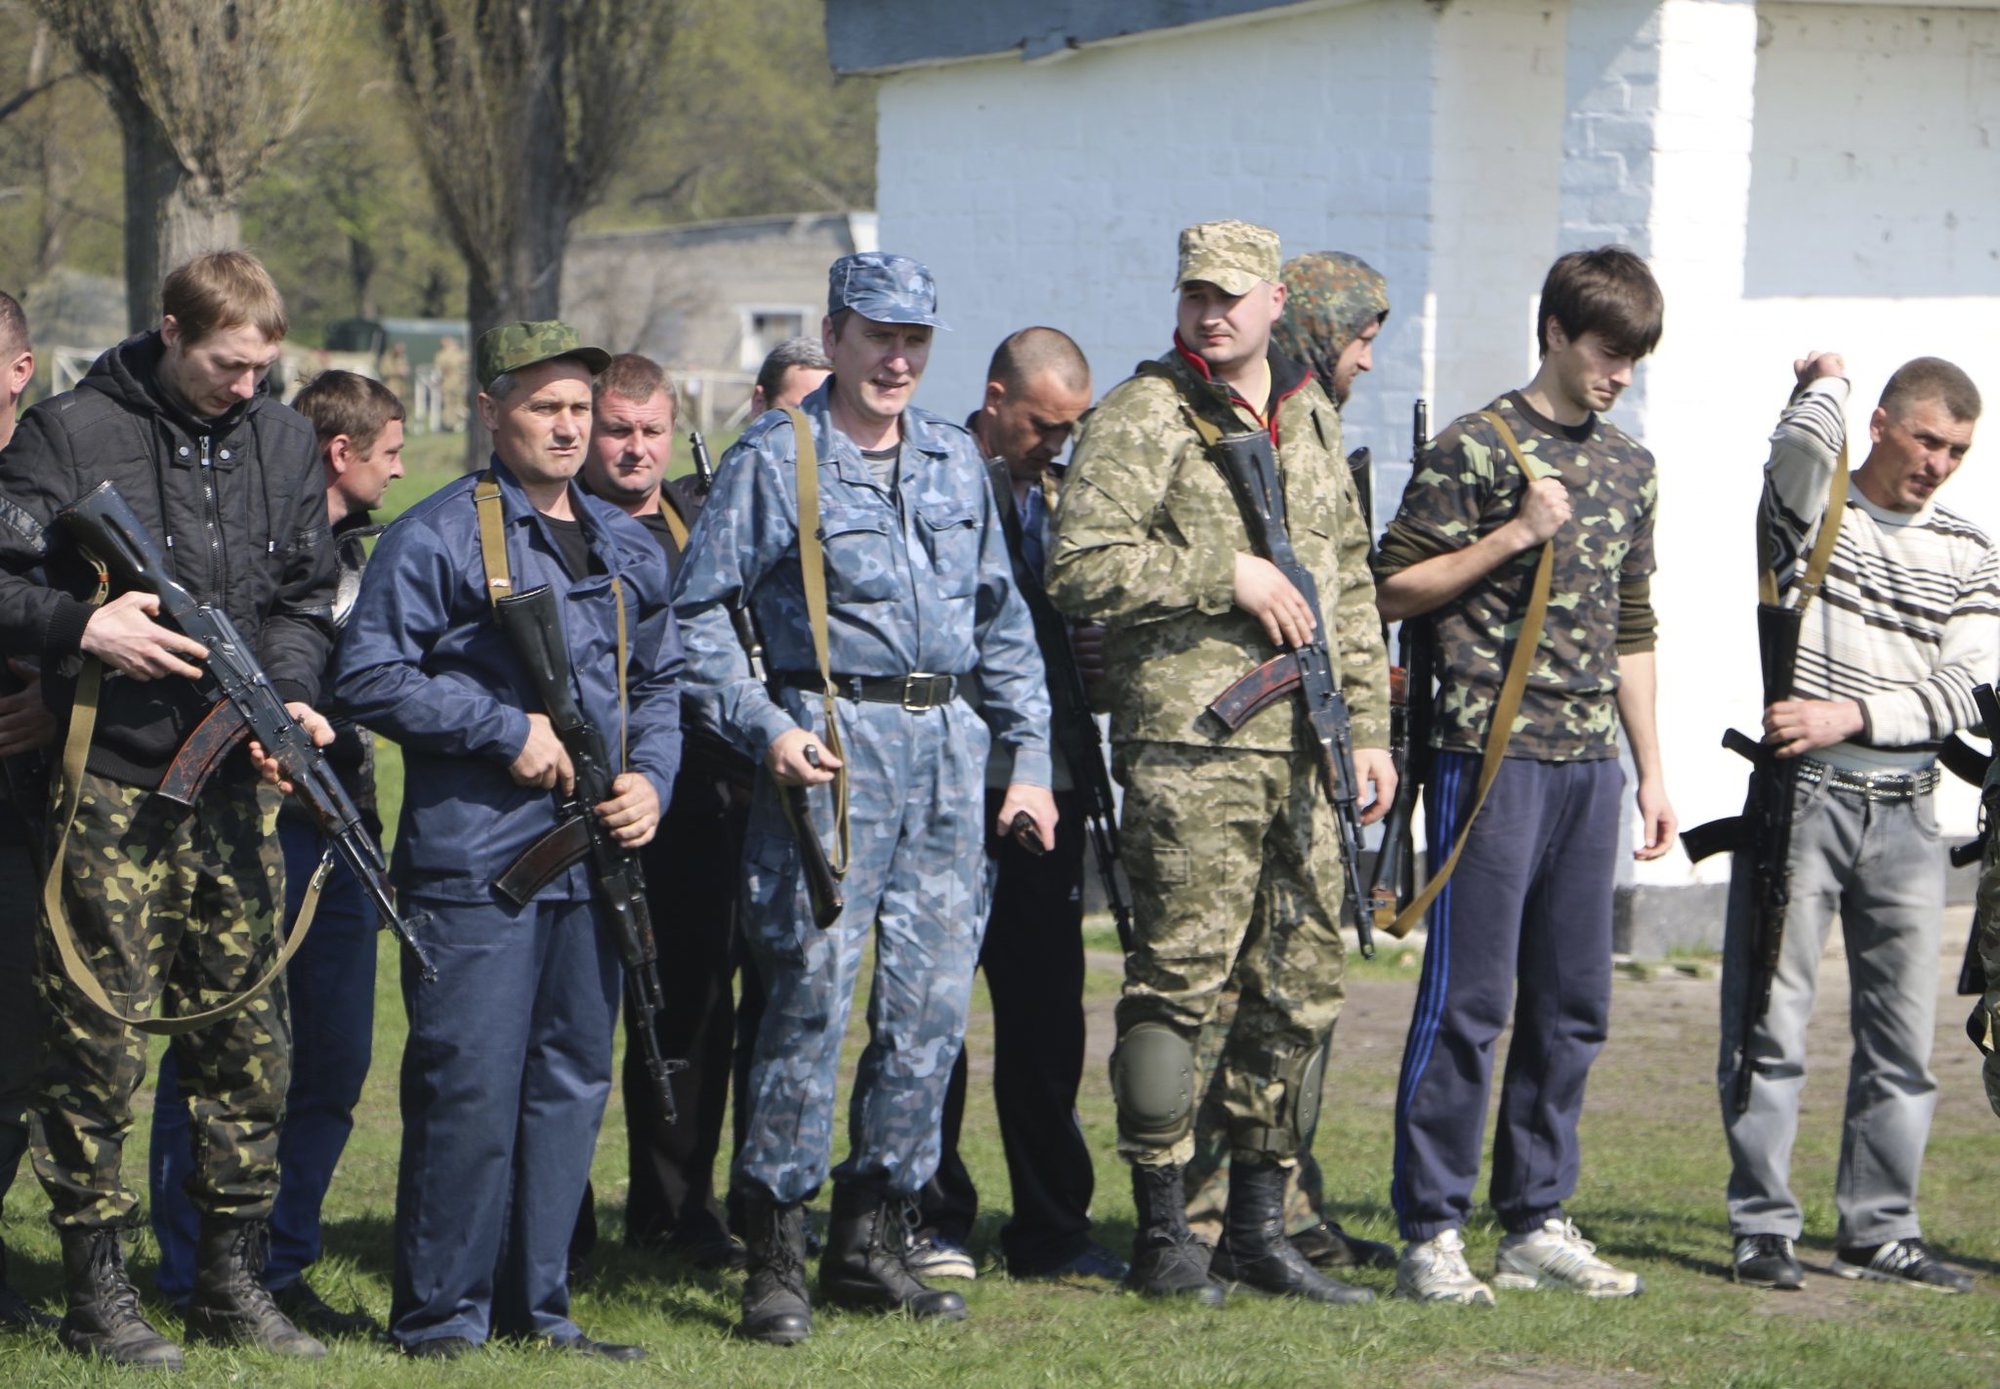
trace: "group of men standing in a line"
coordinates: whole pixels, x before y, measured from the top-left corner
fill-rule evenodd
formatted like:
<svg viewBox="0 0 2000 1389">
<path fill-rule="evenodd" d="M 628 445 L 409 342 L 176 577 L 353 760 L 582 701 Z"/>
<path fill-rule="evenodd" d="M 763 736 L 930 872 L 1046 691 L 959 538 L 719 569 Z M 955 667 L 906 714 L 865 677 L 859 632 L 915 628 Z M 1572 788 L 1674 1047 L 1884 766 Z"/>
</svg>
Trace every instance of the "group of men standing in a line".
<svg viewBox="0 0 2000 1389">
<path fill-rule="evenodd" d="M 1450 424 L 1425 451 L 1378 548 L 1342 452 L 1340 411 L 1390 308 L 1382 277 L 1349 255 L 1281 256 L 1271 231 L 1223 221 L 1182 232 L 1171 347 L 1091 406 L 1091 368 L 1067 334 L 1039 326 L 1010 335 L 964 428 L 912 403 L 942 320 L 929 271 L 903 256 L 859 252 L 834 262 L 821 344 L 787 344 L 758 381 L 755 419 L 716 471 L 668 483 L 674 390 L 658 364 L 589 347 L 562 323 L 505 324 L 480 338 L 473 363 L 493 461 L 378 528 L 367 517 L 400 470 L 402 403 L 376 382 L 329 372 L 287 409 L 261 386 L 287 330 L 281 296 L 252 256 L 208 254 L 168 277 L 160 326 L 107 352 L 79 387 L 12 418 L 33 361 L 17 306 L 1 295 L 0 640 L 18 690 L 0 696 L 0 754 L 12 754 L 0 876 L 49 918 L 5 933 L 0 1178 L 29 1146 L 62 1240 L 66 1346 L 124 1363 L 177 1366 L 181 1351 L 146 1320 L 120 1248 L 138 1205 L 120 1169 L 152 1013 L 218 1016 L 173 1036 L 155 1113 L 152 1179 L 160 1281 L 194 1337 L 309 1357 L 369 1321 L 327 1305 L 300 1276 L 319 1254 L 319 1213 L 370 1058 L 374 912 L 351 877 L 317 884 L 323 832 L 279 805 L 290 775 L 256 744 L 223 757 L 187 803 L 170 796 L 215 700 L 199 647 L 141 590 L 115 591 L 61 513 L 108 479 L 162 543 L 177 581 L 236 622 L 278 692 L 373 817 L 370 733 L 400 744 L 406 775 L 393 878 L 438 977 L 405 960 L 392 1337 L 406 1355 L 453 1358 L 498 1335 L 623 1361 L 644 1352 L 590 1338 L 569 1318 L 568 1277 L 595 1230 L 587 1177 L 609 1082 L 621 977 L 588 859 L 549 863 L 524 895 L 494 890 L 573 810 L 576 757 L 496 616 L 502 601 L 551 589 L 577 711 L 617 753 L 608 793 L 585 812 L 644 866 L 663 943 L 662 1051 L 685 1059 L 672 1126 L 629 1048 L 630 1242 L 746 1270 L 740 1335 L 783 1345 L 811 1332 L 810 1243 L 823 1302 L 956 1320 L 964 1299 L 925 1280 L 966 1275 L 976 1195 L 955 1151 L 973 970 L 986 968 L 995 1007 L 995 1084 L 1014 1205 L 999 1242 L 1012 1275 L 1113 1277 L 1135 1292 L 1221 1304 L 1226 1285 L 1335 1305 L 1370 1301 L 1339 1269 L 1393 1266 L 1399 1295 L 1489 1305 L 1495 1287 L 1638 1293 L 1570 1220 L 1586 1076 L 1608 1030 L 1622 728 L 1648 860 L 1676 840 L 1655 727 L 1654 460 L 1604 416 L 1662 335 L 1663 297 L 1643 261 L 1615 246 L 1562 256 L 1542 286 L 1534 379 Z M 1811 589 L 1792 698 L 1765 711 L 1766 739 L 1798 764 L 1790 922 L 1767 1013 L 1742 1024 L 1754 908 L 1743 873 L 1730 902 L 1720 1078 L 1753 1069 L 1749 1108 L 1725 1105 L 1738 1281 L 1797 1288 L 1802 1214 L 1786 1183 L 1814 979 L 1828 921 L 1841 914 L 1857 1001 L 1834 1272 L 1962 1291 L 1920 1237 L 1914 1195 L 1935 1087 L 1928 1071 L 1942 885 L 1932 759 L 2000 658 L 2000 562 L 1985 535 L 1932 500 L 1968 449 L 1980 399 L 1961 370 L 1923 357 L 1889 379 L 1861 466 L 1845 471 L 1842 359 L 1809 353 L 1773 440 L 1760 523 L 1778 594 Z M 1438 891 L 1394 1109 L 1397 1252 L 1327 1219 L 1310 1151 L 1345 965 L 1342 861 L 1323 753 L 1291 696 L 1226 723 L 1210 704 L 1274 654 L 1324 652 L 1350 711 L 1351 768 L 1372 822 L 1395 797 L 1384 625 L 1426 623 L 1439 675 L 1425 808 Z M 1138 1219 L 1129 1265 L 1091 1238 L 1092 1163 L 1074 1114 L 1083 1055 L 1081 771 L 1054 754 L 1050 685 L 1074 680 L 1107 710 L 1134 916 L 1110 1076 Z M 1512 1018 L 1489 1200 L 1505 1229 L 1489 1285 L 1465 1253 L 1495 1041 Z M 870 942 L 869 1036 L 850 1093 L 848 1156 L 830 1166 L 842 1037 Z M 732 1079 L 737 1123 L 726 1211 L 709 1182 Z M 1249 440 L 1275 486 L 1251 497 L 1226 453 Z M 831 1178 L 830 1224 L 818 1237 L 803 1208 Z M 315 917 L 281 983 L 273 959 Z M 1051 466 L 1084 420 L 1058 494 Z M 1799 583 L 1820 535 L 1832 558 Z M 42 1317 L 0 1293 L 0 1318 Z"/>
</svg>

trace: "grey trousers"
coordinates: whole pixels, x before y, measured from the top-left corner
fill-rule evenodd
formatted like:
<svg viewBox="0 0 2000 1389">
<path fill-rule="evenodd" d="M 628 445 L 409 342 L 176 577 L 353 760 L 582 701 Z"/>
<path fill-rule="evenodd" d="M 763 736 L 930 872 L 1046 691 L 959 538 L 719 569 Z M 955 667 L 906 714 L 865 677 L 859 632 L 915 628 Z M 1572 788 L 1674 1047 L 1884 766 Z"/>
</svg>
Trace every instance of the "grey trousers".
<svg viewBox="0 0 2000 1389">
<path fill-rule="evenodd" d="M 1873 803 L 1822 784 L 1798 787 L 1791 844 L 1791 900 L 1769 1010 L 1750 1038 L 1750 1057 L 1756 1067 L 1747 1112 L 1735 1114 L 1732 1095 L 1751 942 L 1752 875 L 1743 856 L 1731 884 L 1725 950 L 1718 1082 L 1732 1165 L 1727 1197 L 1732 1234 L 1802 1234 L 1802 1212 L 1788 1182 L 1800 1095 L 1804 1082 L 1805 1036 L 1827 932 L 1834 913 L 1840 916 L 1849 969 L 1852 1050 L 1835 1195 L 1840 1247 L 1868 1246 L 1921 1234 L 1915 1205 L 1920 1169 L 1936 1099 L 1936 1082 L 1928 1067 L 1934 1032 L 1945 858 L 1931 795 L 1900 803 Z"/>
</svg>

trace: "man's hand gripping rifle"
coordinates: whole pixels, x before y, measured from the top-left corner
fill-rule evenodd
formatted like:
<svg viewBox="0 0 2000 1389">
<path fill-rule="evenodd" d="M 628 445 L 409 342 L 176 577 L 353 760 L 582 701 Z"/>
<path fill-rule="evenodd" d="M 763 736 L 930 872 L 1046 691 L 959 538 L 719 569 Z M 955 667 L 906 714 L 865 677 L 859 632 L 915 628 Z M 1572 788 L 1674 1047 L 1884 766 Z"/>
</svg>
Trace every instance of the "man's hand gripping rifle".
<svg viewBox="0 0 2000 1389">
<path fill-rule="evenodd" d="M 1207 707 L 1232 732 L 1273 701 L 1292 693 L 1298 697 L 1315 741 L 1323 789 L 1334 811 L 1348 888 L 1345 900 L 1363 958 L 1374 957 L 1372 926 L 1367 913 L 1368 891 L 1360 877 L 1360 812 L 1348 709 L 1332 664 L 1316 583 L 1297 558 L 1289 538 L 1273 448 L 1269 434 L 1261 430 L 1221 436 L 1211 450 L 1236 497 L 1254 549 L 1282 572 L 1309 605 L 1314 621 L 1313 639 L 1278 655 L 1237 680 Z"/>
<path fill-rule="evenodd" d="M 662 1056 L 655 1022 L 664 1005 L 656 945 L 638 856 L 618 843 L 593 808 L 612 797 L 615 776 L 601 731 L 585 719 L 572 692 L 572 671 L 556 596 L 546 584 L 496 601 L 495 614 L 524 666 L 574 769 L 574 783 L 558 826 L 521 854 L 495 885 L 515 906 L 525 905 L 547 882 L 588 856 L 593 878 L 623 965 L 627 996 L 646 1068 L 658 1094 L 664 1119 L 671 1124 L 678 1118 L 670 1077 L 687 1063 Z"/>
<path fill-rule="evenodd" d="M 400 915 L 392 899 L 384 856 L 324 756 L 287 710 L 252 651 L 225 612 L 202 603 L 170 575 L 162 550 L 109 480 L 58 513 L 55 520 L 75 538 L 81 550 L 122 586 L 157 595 L 163 613 L 182 633 L 208 649 L 204 664 L 217 704 L 179 751 L 159 789 L 168 798 L 190 805 L 216 764 L 246 735 L 260 743 L 294 785 L 293 793 L 316 820 L 328 842 L 315 881 L 323 882 L 337 854 L 373 900 L 383 925 L 393 932 L 417 962 L 426 983 L 436 980 L 436 970 L 415 932 L 430 919 L 422 912 Z"/>
</svg>

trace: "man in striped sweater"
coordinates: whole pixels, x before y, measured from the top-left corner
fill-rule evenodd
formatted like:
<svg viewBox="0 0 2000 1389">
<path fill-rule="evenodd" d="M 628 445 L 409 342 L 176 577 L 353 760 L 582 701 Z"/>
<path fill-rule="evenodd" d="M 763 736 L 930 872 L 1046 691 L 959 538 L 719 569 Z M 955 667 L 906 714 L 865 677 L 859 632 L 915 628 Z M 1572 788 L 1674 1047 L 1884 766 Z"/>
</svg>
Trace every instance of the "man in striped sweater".
<svg viewBox="0 0 2000 1389">
<path fill-rule="evenodd" d="M 1746 871 L 1732 881 L 1723 972 L 1720 1083 L 1732 1168 L 1728 1189 L 1736 1282 L 1796 1290 L 1803 1277 L 1791 1243 L 1802 1232 L 1802 1213 L 1787 1180 L 1817 971 L 1830 921 L 1840 915 L 1849 965 L 1854 1037 L 1836 1193 L 1838 1274 L 1964 1293 L 1972 1279 L 1935 1258 L 1921 1239 L 1915 1195 L 1937 1087 L 1928 1067 L 1934 1028 L 1946 859 L 1933 804 L 1938 746 L 1953 731 L 1978 722 L 1971 689 L 1994 676 L 2000 649 L 2000 559 L 1987 535 L 1933 499 L 1966 457 L 1980 409 L 1979 391 L 1961 369 L 1936 357 L 1912 360 L 1892 375 L 1869 422 L 1870 452 L 1852 475 L 1842 515 L 1822 519 L 1844 435 L 1845 367 L 1837 353 L 1811 353 L 1793 364 L 1799 383 L 1773 434 L 1759 521 L 1783 587 L 1790 587 L 1821 524 L 1840 526 L 1823 590 L 1806 611 L 1792 697 L 1765 710 L 1765 740 L 1800 761 L 1790 848 L 1790 904 L 1768 1011 L 1750 1032 L 1745 1059 L 1754 1073 L 1748 1109 L 1737 1114 L 1730 1095 L 1743 1039 L 1743 994 L 1748 984 L 1755 886 Z"/>
</svg>

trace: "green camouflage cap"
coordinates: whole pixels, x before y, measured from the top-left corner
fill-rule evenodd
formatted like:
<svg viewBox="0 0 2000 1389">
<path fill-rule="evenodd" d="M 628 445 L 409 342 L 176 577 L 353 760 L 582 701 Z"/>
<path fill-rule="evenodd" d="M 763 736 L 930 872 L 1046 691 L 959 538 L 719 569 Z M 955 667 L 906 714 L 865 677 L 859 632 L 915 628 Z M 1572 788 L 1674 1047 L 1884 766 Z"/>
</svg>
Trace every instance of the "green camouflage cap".
<svg viewBox="0 0 2000 1389">
<path fill-rule="evenodd" d="M 565 358 L 577 359 L 594 376 L 608 367 L 611 357 L 604 349 L 583 345 L 576 329 L 560 320 L 530 322 L 518 321 L 499 325 L 480 335 L 475 353 L 477 379 L 483 390 L 501 375 L 544 362 Z"/>
<path fill-rule="evenodd" d="M 1213 283 L 1234 297 L 1246 293 L 1259 281 L 1278 283 L 1280 275 L 1279 239 L 1274 231 L 1242 221 L 1228 220 L 1200 224 L 1184 229 L 1179 236 L 1179 264 L 1174 285 L 1178 288 L 1193 280 Z"/>
<path fill-rule="evenodd" d="M 1333 396 L 1335 367 L 1342 352 L 1372 323 L 1383 321 L 1390 309 L 1384 277 L 1360 258 L 1340 252 L 1316 252 L 1296 257 L 1284 264 L 1281 275 L 1287 298 L 1281 317 L 1273 330 L 1273 344 L 1280 353 L 1310 368 L 1328 394 Z"/>
</svg>

